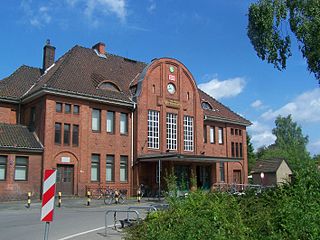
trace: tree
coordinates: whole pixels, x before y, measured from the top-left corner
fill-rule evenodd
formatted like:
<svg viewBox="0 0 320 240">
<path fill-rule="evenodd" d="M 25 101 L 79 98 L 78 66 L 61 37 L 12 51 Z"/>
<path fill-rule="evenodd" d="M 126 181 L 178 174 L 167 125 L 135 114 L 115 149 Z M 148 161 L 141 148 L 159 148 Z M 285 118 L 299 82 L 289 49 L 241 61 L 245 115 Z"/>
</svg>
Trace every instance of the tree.
<svg viewBox="0 0 320 240">
<path fill-rule="evenodd" d="M 309 71 L 315 74 L 315 77 L 320 80 L 320 0 L 261 0 L 250 5 L 248 15 L 248 25 L 247 34 L 259 58 L 273 64 L 276 69 L 281 70 L 286 68 L 287 60 L 291 55 L 291 39 L 295 36 L 298 42 L 300 50 L 303 56 L 307 61 Z"/>
<path fill-rule="evenodd" d="M 266 148 L 259 149 L 257 155 L 260 159 L 276 158 L 274 157 L 282 158 L 286 159 L 293 170 L 297 170 L 299 168 L 307 161 L 311 159 L 308 152 L 306 148 L 308 141 L 308 136 L 304 136 L 301 128 L 297 123 L 293 121 L 291 115 L 285 117 L 278 116 L 275 121 L 276 127 L 271 131 L 276 137 L 275 143 L 271 145 Z"/>
<path fill-rule="evenodd" d="M 254 152 L 254 148 L 251 142 L 251 138 L 249 134 L 248 133 L 246 138 L 247 140 L 247 148 L 248 164 L 248 170 L 249 174 L 256 161 L 256 156 Z"/>
</svg>

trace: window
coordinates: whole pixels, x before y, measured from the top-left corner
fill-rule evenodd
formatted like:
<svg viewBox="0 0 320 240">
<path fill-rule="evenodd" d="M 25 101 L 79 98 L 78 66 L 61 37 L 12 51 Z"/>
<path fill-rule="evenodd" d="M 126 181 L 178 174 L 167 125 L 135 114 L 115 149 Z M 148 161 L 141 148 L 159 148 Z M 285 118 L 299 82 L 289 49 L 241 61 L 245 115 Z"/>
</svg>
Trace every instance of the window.
<svg viewBox="0 0 320 240">
<path fill-rule="evenodd" d="M 218 132 L 218 140 L 219 144 L 223 144 L 224 139 L 223 138 L 223 128 L 219 127 Z"/>
<path fill-rule="evenodd" d="M 127 182 L 128 178 L 128 157 L 126 156 L 120 156 L 120 181 L 123 182 Z"/>
<path fill-rule="evenodd" d="M 30 127 L 34 127 L 36 119 L 36 108 L 34 107 L 33 106 L 30 110 L 30 118 L 29 125 Z"/>
<path fill-rule="evenodd" d="M 61 144 L 61 125 L 63 124 L 59 123 L 55 123 L 55 144 Z"/>
<path fill-rule="evenodd" d="M 203 130 L 203 139 L 204 143 L 207 143 L 207 127 L 208 126 L 204 125 Z"/>
<path fill-rule="evenodd" d="M 20 156 L 16 156 L 15 165 L 14 180 L 19 181 L 25 181 L 27 180 L 28 172 L 28 157 Z"/>
<path fill-rule="evenodd" d="M 234 142 L 231 142 L 231 151 L 232 157 L 235 157 L 235 151 L 234 146 Z"/>
<path fill-rule="evenodd" d="M 79 144 L 79 125 L 73 125 L 72 132 L 72 145 L 74 146 L 78 146 Z"/>
<path fill-rule="evenodd" d="M 101 110 L 99 109 L 92 109 L 92 130 L 95 131 L 100 131 L 101 119 Z"/>
<path fill-rule="evenodd" d="M 239 143 L 239 153 L 240 151 L 239 157 L 243 158 L 241 157 L 243 157 L 243 152 L 242 143 Z"/>
<path fill-rule="evenodd" d="M 220 181 L 223 182 L 225 181 L 224 164 L 224 162 L 220 162 Z"/>
<path fill-rule="evenodd" d="M 210 127 L 210 143 L 215 143 L 215 128 L 214 127 Z"/>
<path fill-rule="evenodd" d="M 71 113 L 71 104 L 65 104 L 65 113 Z"/>
<path fill-rule="evenodd" d="M 169 113 L 168 112 L 166 118 L 167 136 L 167 149 L 170 150 L 177 150 L 177 114 Z"/>
<path fill-rule="evenodd" d="M 102 82 L 99 86 L 100 89 L 106 90 L 110 90 L 119 92 L 120 90 L 116 85 L 110 82 Z"/>
<path fill-rule="evenodd" d="M 231 128 L 231 135 L 234 135 L 234 130 L 235 129 Z"/>
<path fill-rule="evenodd" d="M 205 110 L 212 110 L 213 109 L 211 105 L 207 102 L 202 102 L 202 108 Z"/>
<path fill-rule="evenodd" d="M 0 181 L 6 180 L 6 176 L 7 162 L 7 156 L 0 156 Z"/>
<path fill-rule="evenodd" d="M 70 124 L 64 124 L 64 145 L 70 145 Z"/>
<path fill-rule="evenodd" d="M 235 135 L 238 135 L 238 129 L 235 129 Z"/>
<path fill-rule="evenodd" d="M 56 112 L 62 112 L 62 103 L 58 102 L 56 102 Z"/>
<path fill-rule="evenodd" d="M 79 114 L 80 112 L 80 106 L 78 105 L 74 105 L 73 108 L 73 114 Z"/>
<path fill-rule="evenodd" d="M 239 135 L 242 136 L 242 131 L 243 130 L 239 129 Z"/>
<path fill-rule="evenodd" d="M 121 113 L 120 116 L 120 134 L 127 134 L 128 132 L 128 115 L 125 113 Z"/>
<path fill-rule="evenodd" d="M 148 148 L 159 149 L 159 112 L 157 111 L 149 110 L 148 113 Z"/>
<path fill-rule="evenodd" d="M 193 151 L 193 117 L 188 116 L 184 116 L 184 150 L 187 151 Z"/>
<path fill-rule="evenodd" d="M 96 154 L 92 154 L 91 161 L 91 181 L 100 181 L 100 155 Z"/>
<path fill-rule="evenodd" d="M 236 157 L 239 157 L 239 144 L 238 143 L 234 144 L 236 145 L 235 149 L 236 147 Z"/>
<path fill-rule="evenodd" d="M 107 117 L 106 124 L 107 132 L 110 133 L 114 133 L 114 123 L 115 113 L 112 111 L 107 111 Z"/>
<path fill-rule="evenodd" d="M 106 181 L 109 182 L 113 182 L 114 180 L 114 155 L 107 155 L 106 160 Z"/>
</svg>

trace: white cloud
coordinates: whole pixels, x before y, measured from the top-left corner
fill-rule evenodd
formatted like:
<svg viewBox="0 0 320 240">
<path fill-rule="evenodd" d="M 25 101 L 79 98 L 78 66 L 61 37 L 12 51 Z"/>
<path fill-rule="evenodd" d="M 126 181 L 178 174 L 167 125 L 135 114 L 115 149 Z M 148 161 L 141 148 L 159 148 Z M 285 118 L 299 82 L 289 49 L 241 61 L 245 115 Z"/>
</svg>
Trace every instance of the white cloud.
<svg viewBox="0 0 320 240">
<path fill-rule="evenodd" d="M 254 101 L 252 104 L 251 102 L 251 107 L 258 109 L 259 108 L 263 106 L 261 105 L 263 105 L 261 100 L 258 100 Z"/>
<path fill-rule="evenodd" d="M 233 78 L 225 80 L 220 80 L 216 78 L 214 78 L 211 80 L 207 82 L 199 84 L 198 87 L 202 90 L 216 99 L 227 98 L 234 97 L 240 94 L 243 90 L 245 86 L 246 82 L 244 78 L 240 77 L 235 77 L 237 78 Z"/>
<path fill-rule="evenodd" d="M 268 146 L 271 144 L 273 144 L 276 139 L 275 135 L 272 134 L 272 127 L 265 124 L 263 124 L 257 121 L 253 121 L 251 126 L 248 129 L 248 131 L 251 136 L 251 141 L 256 151 L 259 147 L 264 146 Z"/>
<path fill-rule="evenodd" d="M 127 7 L 126 0 L 67 0 L 67 2 L 70 6 L 75 7 L 77 3 L 82 3 L 85 5 L 84 12 L 85 16 L 89 19 L 96 25 L 100 23 L 100 21 L 98 17 L 97 18 L 97 14 L 101 14 L 106 15 L 114 14 L 123 22 L 125 22 L 127 14 Z"/>
<path fill-rule="evenodd" d="M 150 5 L 147 7 L 147 11 L 150 13 L 153 13 L 156 8 L 156 4 L 154 0 L 149 0 Z"/>
<path fill-rule="evenodd" d="M 40 28 L 50 23 L 52 18 L 49 12 L 50 12 L 50 8 L 47 6 L 42 5 L 37 7 L 31 6 L 32 2 L 31 0 L 23 0 L 20 5 L 20 7 L 23 11 L 24 12 L 24 16 L 28 24 L 32 25 L 32 26 Z"/>
<path fill-rule="evenodd" d="M 292 101 L 288 103 L 282 107 L 276 110 L 269 109 L 269 110 L 261 115 L 262 119 L 269 120 L 275 119 L 278 115 L 285 116 L 291 114 L 295 121 L 314 122 L 320 122 L 320 89 L 318 88 L 304 93 L 303 93 L 297 97 Z"/>
</svg>

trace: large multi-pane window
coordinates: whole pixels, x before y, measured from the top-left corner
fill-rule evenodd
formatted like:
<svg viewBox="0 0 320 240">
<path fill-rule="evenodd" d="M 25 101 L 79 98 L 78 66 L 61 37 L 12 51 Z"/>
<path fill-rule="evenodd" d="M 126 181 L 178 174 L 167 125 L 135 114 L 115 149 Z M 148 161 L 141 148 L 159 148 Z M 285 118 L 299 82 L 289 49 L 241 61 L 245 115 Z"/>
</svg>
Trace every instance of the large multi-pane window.
<svg viewBox="0 0 320 240">
<path fill-rule="evenodd" d="M 223 144 L 224 139 L 223 134 L 223 128 L 221 127 L 219 127 L 218 132 L 218 142 L 219 144 Z"/>
<path fill-rule="evenodd" d="M 167 149 L 170 150 L 177 150 L 177 114 L 169 113 L 167 113 L 166 118 L 167 136 Z"/>
<path fill-rule="evenodd" d="M 101 119 L 101 110 L 99 109 L 92 109 L 92 130 L 95 131 L 100 131 Z"/>
<path fill-rule="evenodd" d="M 124 113 L 121 113 L 120 116 L 120 134 L 127 134 L 128 132 L 128 114 Z"/>
<path fill-rule="evenodd" d="M 159 149 L 159 113 L 158 111 L 150 110 L 148 112 L 148 148 Z"/>
<path fill-rule="evenodd" d="M 220 181 L 223 182 L 225 181 L 225 175 L 224 170 L 225 172 L 224 166 L 224 162 L 220 162 Z"/>
<path fill-rule="evenodd" d="M 59 123 L 55 123 L 55 144 L 61 144 L 61 125 L 63 124 Z"/>
<path fill-rule="evenodd" d="M 194 140 L 193 131 L 193 117 L 188 116 L 184 116 L 184 150 L 187 151 L 193 151 L 193 147 L 194 143 L 193 138 Z"/>
<path fill-rule="evenodd" d="M 70 145 L 70 124 L 64 124 L 64 145 Z"/>
<path fill-rule="evenodd" d="M 16 156 L 15 165 L 14 180 L 21 181 L 25 181 L 27 180 L 28 172 L 28 157 L 22 156 Z"/>
<path fill-rule="evenodd" d="M 114 133 L 114 125 L 115 113 L 112 111 L 107 111 L 107 115 L 106 126 L 107 129 L 106 129 L 108 133 Z"/>
<path fill-rule="evenodd" d="M 127 182 L 128 180 L 128 156 L 120 156 L 120 181 L 123 182 Z"/>
<path fill-rule="evenodd" d="M 100 155 L 98 154 L 92 154 L 91 159 L 91 181 L 100 181 Z"/>
<path fill-rule="evenodd" d="M 215 127 L 212 127 L 211 125 L 210 130 L 210 143 L 215 143 Z"/>
<path fill-rule="evenodd" d="M 6 180 L 6 176 L 7 162 L 7 156 L 0 156 L 0 181 L 2 180 Z"/>
<path fill-rule="evenodd" d="M 115 160 L 114 155 L 107 155 L 106 158 L 106 181 L 109 182 L 113 182 L 114 180 L 114 164 Z"/>
<path fill-rule="evenodd" d="M 73 125 L 72 134 L 72 145 L 74 146 L 78 146 L 79 144 L 79 125 Z"/>
</svg>

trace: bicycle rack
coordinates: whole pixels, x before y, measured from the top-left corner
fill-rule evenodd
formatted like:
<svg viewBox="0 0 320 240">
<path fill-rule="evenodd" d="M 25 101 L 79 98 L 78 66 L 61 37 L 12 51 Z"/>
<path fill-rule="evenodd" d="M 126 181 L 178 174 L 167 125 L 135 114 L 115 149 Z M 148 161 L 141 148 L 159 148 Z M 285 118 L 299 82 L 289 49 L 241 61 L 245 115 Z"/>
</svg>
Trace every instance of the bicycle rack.
<svg viewBox="0 0 320 240">
<path fill-rule="evenodd" d="M 129 209 L 127 210 L 138 209 L 144 209 L 148 211 L 149 212 L 153 211 L 157 211 L 157 208 L 153 206 L 132 206 L 127 208 Z M 127 220 L 129 220 L 129 213 L 127 213 Z"/>
<path fill-rule="evenodd" d="M 169 208 L 169 204 L 152 204 L 151 207 L 153 207 L 157 209 L 157 210 L 161 210 L 159 209 L 164 210 Z"/>
<path fill-rule="evenodd" d="M 140 219 L 140 215 L 138 211 L 134 210 L 123 210 L 115 209 L 113 210 L 107 210 L 105 214 L 105 235 L 107 238 L 107 230 L 108 224 L 107 215 L 110 213 L 114 213 L 114 221 L 116 218 L 116 214 L 119 213 L 127 213 L 127 216 L 129 216 L 129 213 L 135 213 L 137 218 L 136 219 L 138 222 Z"/>
</svg>

